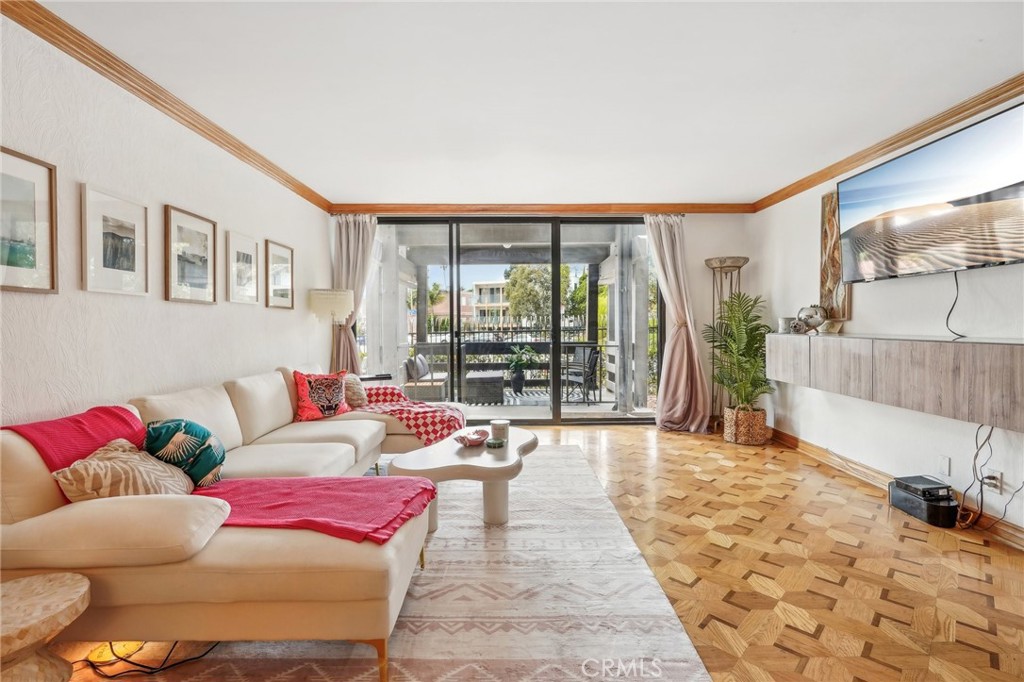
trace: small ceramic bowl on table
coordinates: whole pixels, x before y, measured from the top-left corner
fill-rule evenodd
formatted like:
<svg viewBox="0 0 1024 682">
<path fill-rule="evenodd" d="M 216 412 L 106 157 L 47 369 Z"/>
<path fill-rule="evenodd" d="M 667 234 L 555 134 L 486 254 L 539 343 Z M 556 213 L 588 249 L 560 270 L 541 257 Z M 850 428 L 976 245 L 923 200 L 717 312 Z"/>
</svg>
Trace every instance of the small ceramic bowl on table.
<svg viewBox="0 0 1024 682">
<path fill-rule="evenodd" d="M 475 430 L 467 431 L 457 434 L 454 438 L 459 444 L 468 447 L 474 447 L 482 445 L 489 439 L 490 433 L 486 430 L 480 428 Z"/>
</svg>

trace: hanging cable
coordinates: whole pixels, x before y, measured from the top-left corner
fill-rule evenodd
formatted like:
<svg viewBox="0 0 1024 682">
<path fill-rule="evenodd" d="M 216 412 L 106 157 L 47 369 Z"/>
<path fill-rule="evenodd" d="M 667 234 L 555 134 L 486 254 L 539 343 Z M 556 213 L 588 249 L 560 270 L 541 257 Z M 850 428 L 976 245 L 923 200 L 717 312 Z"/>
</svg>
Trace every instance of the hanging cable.
<svg viewBox="0 0 1024 682">
<path fill-rule="evenodd" d="M 946 328 L 957 338 L 966 338 L 966 335 L 957 332 L 952 329 L 949 324 L 950 318 L 958 302 L 959 294 L 958 271 L 954 270 L 953 273 L 955 285 L 955 295 L 954 300 L 947 314 L 945 322 Z"/>
<path fill-rule="evenodd" d="M 959 528 L 964 529 L 973 527 L 979 519 L 983 509 L 985 488 L 983 478 L 983 469 L 993 457 L 993 449 L 990 442 L 995 428 L 991 426 L 985 437 L 981 440 L 980 435 L 984 425 L 979 425 L 975 437 L 976 450 L 972 458 L 972 481 L 962 493 L 962 504 L 958 515 L 957 524 Z M 976 482 L 980 485 L 979 491 L 976 497 L 976 510 L 967 509 L 968 495 Z M 982 451 L 987 445 L 989 450 L 988 457 L 979 465 L 978 460 Z"/>
</svg>

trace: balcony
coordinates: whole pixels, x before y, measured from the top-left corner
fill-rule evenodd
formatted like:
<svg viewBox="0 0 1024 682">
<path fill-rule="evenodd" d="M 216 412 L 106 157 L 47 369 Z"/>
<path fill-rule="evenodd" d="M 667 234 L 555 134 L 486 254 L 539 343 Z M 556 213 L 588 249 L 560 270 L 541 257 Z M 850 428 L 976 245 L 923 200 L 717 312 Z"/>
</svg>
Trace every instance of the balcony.
<svg viewBox="0 0 1024 682">
<path fill-rule="evenodd" d="M 458 380 L 462 402 L 470 406 L 470 419 L 482 419 L 509 414 L 509 408 L 515 408 L 514 415 L 521 418 L 546 418 L 550 416 L 552 381 L 550 365 L 552 327 L 546 326 L 495 328 L 478 328 L 462 332 L 462 347 L 465 375 Z M 616 374 L 617 344 L 586 341 L 587 329 L 583 327 L 570 328 L 562 327 L 560 331 L 562 338 L 562 359 L 561 403 L 563 413 L 581 412 L 591 416 L 599 416 L 593 413 L 616 414 L 620 409 Z M 450 346 L 448 333 L 427 334 L 427 340 L 417 342 L 412 334 L 409 339 L 411 354 L 424 354 L 434 373 L 448 373 Z M 512 391 L 511 374 L 508 368 L 513 346 L 528 345 L 538 353 L 539 360 L 526 368 L 525 388 L 520 394 Z M 592 370 L 582 367 L 579 361 L 596 351 L 597 357 Z M 598 339 L 606 339 L 606 329 L 598 329 Z M 445 394 L 450 400 L 452 384 L 448 382 Z M 645 404 L 637 407 L 643 412 L 648 408 Z"/>
</svg>

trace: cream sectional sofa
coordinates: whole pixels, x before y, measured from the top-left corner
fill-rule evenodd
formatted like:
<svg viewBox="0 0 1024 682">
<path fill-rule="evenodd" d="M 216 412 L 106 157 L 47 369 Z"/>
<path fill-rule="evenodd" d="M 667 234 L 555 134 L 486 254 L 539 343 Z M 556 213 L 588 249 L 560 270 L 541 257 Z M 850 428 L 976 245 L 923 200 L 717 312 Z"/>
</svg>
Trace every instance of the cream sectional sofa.
<svg viewBox="0 0 1024 682">
<path fill-rule="evenodd" d="M 169 394 L 144 396 L 129 401 L 138 410 L 144 423 L 162 419 L 185 418 L 205 426 L 220 439 L 227 453 L 221 477 L 230 478 L 342 475 L 362 475 L 378 460 L 386 433 L 386 425 L 374 420 L 356 419 L 341 423 L 324 421 L 293 423 L 294 407 L 282 372 L 272 372 L 233 380 L 221 385 L 196 388 Z"/>
<path fill-rule="evenodd" d="M 136 496 L 67 503 L 36 450 L 18 434 L 0 430 L 0 508 L 3 526 L 0 536 L 0 577 L 4 580 L 40 573 L 71 570 L 89 577 L 92 587 L 91 607 L 60 636 L 66 640 L 284 640 L 307 639 L 367 641 L 377 648 L 382 680 L 386 680 L 386 641 L 394 626 L 427 533 L 426 513 L 409 520 L 386 544 L 356 543 L 305 530 L 221 527 L 229 509 L 223 501 L 197 496 Z M 355 413 L 316 422 L 294 423 L 294 384 L 289 388 L 290 371 L 275 371 L 214 386 L 136 398 L 127 406 L 145 422 L 167 418 L 187 418 L 206 426 L 222 440 L 228 453 L 221 473 L 225 478 L 360 475 L 374 464 L 390 438 L 392 447 L 408 449 L 412 435 L 391 418 Z"/>
</svg>

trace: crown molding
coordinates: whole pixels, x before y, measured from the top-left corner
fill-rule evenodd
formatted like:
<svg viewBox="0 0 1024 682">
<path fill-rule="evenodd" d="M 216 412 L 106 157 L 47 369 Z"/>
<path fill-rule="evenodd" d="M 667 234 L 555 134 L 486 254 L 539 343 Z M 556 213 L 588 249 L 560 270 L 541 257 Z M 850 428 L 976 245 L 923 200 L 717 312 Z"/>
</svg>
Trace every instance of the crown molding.
<svg viewBox="0 0 1024 682">
<path fill-rule="evenodd" d="M 723 214 L 754 213 L 753 203 L 607 203 L 555 204 L 348 204 L 338 203 L 330 206 L 329 212 L 333 214 L 356 213 L 368 213 L 385 216 L 465 216 L 476 215 L 531 216 L 607 216 L 611 215 L 634 216 L 649 213 L 698 213 Z"/>
<path fill-rule="evenodd" d="M 34 0 L 3 0 L 0 4 L 2 14 L 144 101 L 168 116 L 239 159 L 272 178 L 319 208 L 326 211 L 330 205 L 329 201 L 267 158 L 200 113 L 167 90 Z"/>
</svg>

